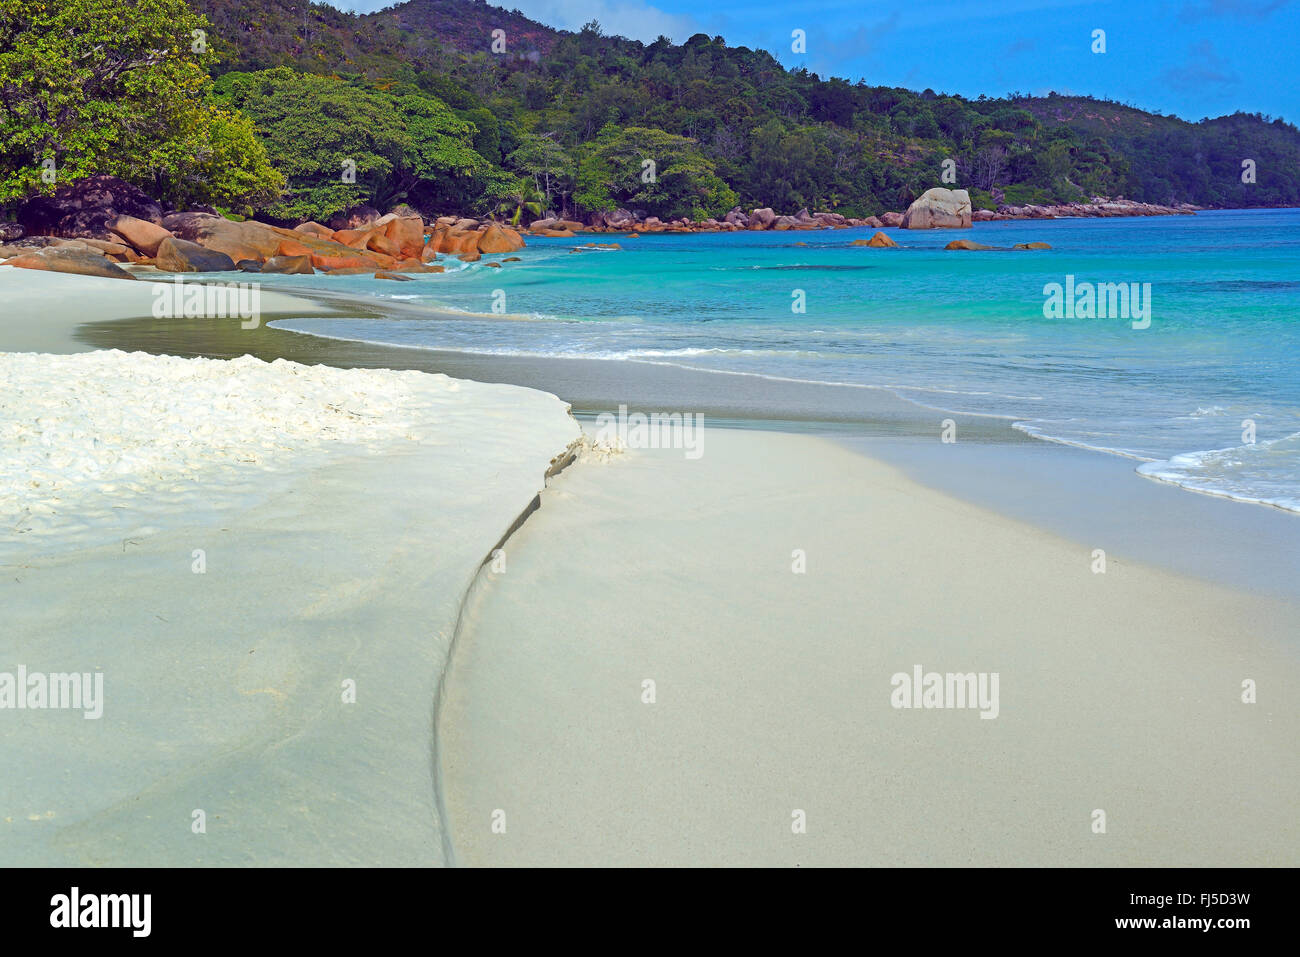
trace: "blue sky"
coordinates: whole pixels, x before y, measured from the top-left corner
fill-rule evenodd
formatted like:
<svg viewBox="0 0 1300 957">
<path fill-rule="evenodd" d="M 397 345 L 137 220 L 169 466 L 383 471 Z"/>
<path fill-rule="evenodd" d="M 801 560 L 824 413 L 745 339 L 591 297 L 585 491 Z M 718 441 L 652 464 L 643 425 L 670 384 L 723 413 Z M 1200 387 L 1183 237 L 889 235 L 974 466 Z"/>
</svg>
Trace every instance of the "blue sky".
<svg viewBox="0 0 1300 957">
<path fill-rule="evenodd" d="M 828 0 L 803 4 L 776 0 L 712 0 L 707 5 L 695 0 L 499 0 L 499 4 L 553 26 L 575 29 L 594 17 L 606 31 L 650 42 L 662 32 L 678 42 L 697 32 L 724 36 L 730 44 L 768 49 L 785 65 L 876 84 L 977 96 L 1056 91 L 1099 96 L 1194 120 L 1244 110 L 1300 122 L 1300 82 L 1295 82 L 1300 45 L 1300 0 L 1130 0 L 1126 2 L 1073 2 L 1069 0 L 909 0 Z M 390 0 L 330 0 L 343 9 L 370 11 L 393 5 Z M 791 52 L 791 32 L 797 28 L 806 32 L 806 54 Z M 1092 53 L 1093 30 L 1105 30 L 1106 53 Z"/>
</svg>

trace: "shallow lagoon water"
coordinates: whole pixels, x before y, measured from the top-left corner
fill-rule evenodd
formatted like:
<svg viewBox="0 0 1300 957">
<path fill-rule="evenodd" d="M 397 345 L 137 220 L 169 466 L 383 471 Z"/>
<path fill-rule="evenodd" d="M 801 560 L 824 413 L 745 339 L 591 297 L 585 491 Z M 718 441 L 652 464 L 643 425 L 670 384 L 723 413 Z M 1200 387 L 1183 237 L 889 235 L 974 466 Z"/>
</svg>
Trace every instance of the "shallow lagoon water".
<svg viewBox="0 0 1300 957">
<path fill-rule="evenodd" d="M 1131 457 L 1144 475 L 1203 491 L 1300 511 L 1300 277 L 1300 210 L 1210 211 L 1195 216 L 990 223 L 961 234 L 1002 249 L 985 252 L 944 251 L 954 231 L 891 231 L 902 249 L 851 247 L 863 230 L 590 237 L 620 243 L 623 249 L 570 251 L 589 240 L 530 239 L 520 262 L 498 269 L 450 262 L 451 272 L 398 287 L 361 276 L 330 280 L 331 289 L 450 310 L 458 319 L 399 317 L 361 320 L 312 318 L 276 321 L 278 328 L 349 340 L 494 355 L 616 359 L 885 390 L 937 411 L 1000 417 L 1030 435 Z M 1047 318 L 1045 286 L 1075 282 L 1150 284 L 1151 324 L 1139 329 L 1129 317 Z M 1050 242 L 1051 251 L 1012 251 L 1014 242 Z"/>
</svg>

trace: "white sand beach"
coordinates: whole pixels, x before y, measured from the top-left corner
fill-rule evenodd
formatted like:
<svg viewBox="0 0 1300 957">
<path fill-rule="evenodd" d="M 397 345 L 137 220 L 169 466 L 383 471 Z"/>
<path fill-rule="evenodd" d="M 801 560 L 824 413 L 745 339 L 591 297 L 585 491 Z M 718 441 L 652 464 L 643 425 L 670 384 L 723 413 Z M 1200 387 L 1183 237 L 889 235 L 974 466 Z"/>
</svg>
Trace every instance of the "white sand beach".
<svg viewBox="0 0 1300 957">
<path fill-rule="evenodd" d="M 8 626 L 0 643 L 0 695 L 4 672 L 103 675 L 102 710 L 0 709 L 0 742 L 12 771 L 0 783 L 0 863 L 174 865 L 1286 865 L 1300 860 L 1295 696 L 1300 687 L 1296 602 L 1274 580 L 1260 593 L 1187 575 L 1144 561 L 1165 547 L 1116 534 L 1114 508 L 1092 543 L 1073 533 L 1105 502 L 1073 505 L 1078 516 L 1060 527 L 971 504 L 874 459 L 870 436 L 848 447 L 816 435 L 710 427 L 698 459 L 674 449 L 586 455 L 546 483 L 581 435 L 564 402 L 541 390 L 412 372 L 255 360 L 188 359 L 105 350 L 80 355 L 79 321 L 148 314 L 149 285 L 0 269 L 0 484 L 0 592 Z M 978 707 L 895 709 L 893 677 L 920 671 L 997 678 L 997 698 Z M 1230 537 L 1235 511 L 1208 537 L 1190 508 L 1163 512 L 1184 549 Z M 1160 510 L 1159 488 L 1128 474 L 1147 491 L 1131 507 Z M 116 289 L 102 310 L 88 284 Z M 1257 703 L 1242 702 L 1245 681 L 1256 682 Z"/>
<path fill-rule="evenodd" d="M 510 542 L 508 573 L 482 576 L 454 657 L 440 726 L 449 812 L 458 864 L 485 865 L 1293 865 L 1300 857 L 1300 778 L 1293 750 L 1300 729 L 1296 607 L 1138 565 L 1117 549 L 1099 574 L 1090 548 L 920 486 L 895 469 L 809 435 L 713 429 L 694 462 L 678 450 L 635 450 L 601 463 L 580 461 L 544 492 L 542 507 Z M 975 709 L 895 709 L 891 676 L 924 672 L 999 674 L 999 708 L 988 721 Z M 1242 703 L 1245 679 L 1258 683 L 1258 704 Z M 795 811 L 806 813 L 806 834 L 792 833 Z M 796 548 L 806 555 L 806 572 L 794 573 Z M 1105 811 L 1105 834 L 1093 831 L 1096 810 Z M 646 679 L 654 681 L 655 703 L 644 703 Z"/>
<path fill-rule="evenodd" d="M 434 768 L 433 710 L 461 600 L 479 565 L 533 501 L 553 463 L 580 434 L 565 404 L 545 392 L 418 373 L 309 367 L 283 361 L 182 359 L 116 351 L 65 356 L 0 351 L 0 478 L 5 515 L 0 538 L 0 600 L 5 610 L 0 672 L 102 675 L 101 714 L 88 720 L 81 708 L 0 709 L 0 744 L 8 769 L 0 783 L 0 865 L 431 865 L 445 860 Z M 0 347 L 70 348 L 69 330 L 89 314 L 90 280 L 0 269 Z M 103 281 L 129 290 L 108 310 L 130 315 L 140 302 L 133 283 Z"/>
</svg>

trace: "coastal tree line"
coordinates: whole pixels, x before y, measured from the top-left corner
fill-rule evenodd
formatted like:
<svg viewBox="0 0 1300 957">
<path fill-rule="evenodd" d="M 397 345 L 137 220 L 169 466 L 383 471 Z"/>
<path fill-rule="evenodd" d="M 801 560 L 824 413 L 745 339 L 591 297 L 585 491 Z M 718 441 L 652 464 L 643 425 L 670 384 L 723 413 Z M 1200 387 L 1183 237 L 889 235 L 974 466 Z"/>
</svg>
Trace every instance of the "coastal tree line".
<svg viewBox="0 0 1300 957">
<path fill-rule="evenodd" d="M 398 9 L 412 23 L 435 12 L 446 29 L 401 27 L 388 15 L 355 16 L 324 6 L 273 0 L 144 0 L 113 8 L 95 0 L 0 0 L 0 207 L 92 172 L 114 174 L 179 207 L 198 204 L 285 221 L 324 220 L 358 202 L 528 219 L 552 210 L 575 214 L 624 207 L 662 218 L 719 216 L 734 206 L 825 209 L 862 217 L 904 207 L 943 175 L 970 191 L 975 208 L 1088 200 L 1093 195 L 1124 196 L 1149 202 L 1244 206 L 1300 204 L 1300 131 L 1281 120 L 1244 113 L 1195 123 L 1081 97 L 963 97 L 874 86 L 784 68 L 769 54 L 705 36 L 646 44 L 605 35 L 595 22 L 572 34 L 467 0 L 417 0 Z M 503 16 L 513 25 L 516 48 L 494 54 L 487 38 Z M 1244 158 L 1254 160 L 1256 182 L 1242 182 Z"/>
</svg>

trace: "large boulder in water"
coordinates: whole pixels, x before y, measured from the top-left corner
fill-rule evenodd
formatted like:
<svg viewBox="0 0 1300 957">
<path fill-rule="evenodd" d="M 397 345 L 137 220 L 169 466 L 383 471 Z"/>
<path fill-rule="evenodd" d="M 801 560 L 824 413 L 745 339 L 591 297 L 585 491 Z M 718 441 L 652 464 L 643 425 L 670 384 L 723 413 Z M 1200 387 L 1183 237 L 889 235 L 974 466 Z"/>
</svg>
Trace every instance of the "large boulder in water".
<svg viewBox="0 0 1300 957">
<path fill-rule="evenodd" d="M 162 206 L 138 188 L 116 177 L 103 175 L 84 178 L 58 188 L 52 195 L 35 197 L 22 204 L 17 210 L 17 220 L 27 235 L 44 235 L 68 238 L 91 238 L 111 241 L 117 237 L 108 228 L 109 222 L 125 215 L 157 224 L 162 220 Z"/>
<path fill-rule="evenodd" d="M 494 223 L 488 226 L 479 238 L 477 246 L 479 252 L 489 254 L 512 252 L 523 247 L 525 243 L 517 231 L 508 227 L 504 227 Z"/>
<path fill-rule="evenodd" d="M 911 229 L 938 228 L 969 228 L 971 224 L 971 201 L 968 193 L 965 189 L 951 190 L 941 187 L 937 187 L 928 190 L 912 203 L 902 219 L 901 227 Z"/>
<path fill-rule="evenodd" d="M 462 230 L 441 226 L 436 228 L 427 248 L 432 248 L 435 253 L 458 254 L 479 252 L 479 243 L 482 234 L 476 230 Z"/>
</svg>

